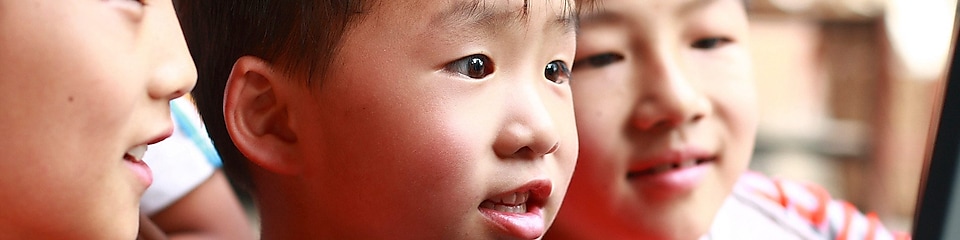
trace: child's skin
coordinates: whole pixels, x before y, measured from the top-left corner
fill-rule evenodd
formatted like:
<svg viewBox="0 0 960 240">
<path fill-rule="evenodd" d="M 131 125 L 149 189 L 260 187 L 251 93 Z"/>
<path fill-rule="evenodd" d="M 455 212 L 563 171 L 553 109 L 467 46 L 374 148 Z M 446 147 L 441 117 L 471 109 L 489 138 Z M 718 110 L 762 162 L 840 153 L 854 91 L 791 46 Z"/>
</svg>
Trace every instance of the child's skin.
<svg viewBox="0 0 960 240">
<path fill-rule="evenodd" d="M 752 151 L 758 116 L 747 43 L 748 26 L 744 6 L 740 0 L 689 0 L 667 1 L 603 0 L 598 11 L 583 16 L 572 85 L 581 146 L 579 162 L 563 208 L 548 237 L 560 239 L 696 239 L 708 230 L 717 212 L 740 175 L 746 170 Z M 678 168 L 671 167 L 684 164 L 694 165 Z M 666 171 L 653 174 L 658 169 Z"/>
<path fill-rule="evenodd" d="M 549 227 L 558 210 L 573 171 L 578 145 L 567 68 L 573 60 L 575 51 L 575 24 L 572 4 L 562 0 L 543 1 L 378 1 L 348 30 L 327 73 L 306 88 L 306 80 L 284 72 L 261 58 L 248 55 L 237 60 L 226 88 L 224 110 L 226 125 L 236 146 L 249 159 L 262 220 L 263 239 L 329 238 L 334 239 L 430 239 L 537 238 Z M 516 193 L 529 200 L 511 208 L 495 202 L 510 202 Z M 509 213 L 506 207 L 522 213 Z"/>
<path fill-rule="evenodd" d="M 0 134 L 0 216 L 0 239 L 132 239 L 137 236 L 140 195 L 152 180 L 149 169 L 138 160 L 146 145 L 166 138 L 172 130 L 168 101 L 189 91 L 195 82 L 196 71 L 187 49 L 170 0 L 151 0 L 147 6 L 138 1 L 122 0 L 57 1 L 25 0 L 0 0 L 0 96 Z"/>
</svg>

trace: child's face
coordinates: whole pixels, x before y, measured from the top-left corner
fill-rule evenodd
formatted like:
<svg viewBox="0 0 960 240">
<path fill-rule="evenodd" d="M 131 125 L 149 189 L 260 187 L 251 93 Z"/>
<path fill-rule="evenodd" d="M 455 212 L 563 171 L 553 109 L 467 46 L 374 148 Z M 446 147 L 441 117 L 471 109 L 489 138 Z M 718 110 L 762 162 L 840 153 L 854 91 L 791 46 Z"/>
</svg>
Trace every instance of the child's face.
<svg viewBox="0 0 960 240">
<path fill-rule="evenodd" d="M 302 92 L 301 100 L 291 105 L 290 121 L 302 148 L 301 156 L 307 166 L 302 174 L 314 192 L 304 193 L 305 201 L 317 201 L 315 213 L 330 219 L 321 224 L 351 236 L 423 239 L 537 237 L 549 226 L 559 208 L 574 167 L 578 146 L 570 88 L 564 68 L 572 63 L 575 52 L 575 29 L 571 14 L 563 11 L 564 0 L 530 1 L 526 14 L 521 13 L 524 1 L 382 1 L 362 17 L 343 39 L 339 59 L 333 63 L 329 74 L 316 89 Z"/>
<path fill-rule="evenodd" d="M 151 0 L 148 5 L 129 0 L 46 1 L 38 0 L 0 0 L 0 85 L 0 134 L 0 206 L 0 233 L 14 238 L 87 239 L 133 239 L 137 234 L 139 197 L 152 180 L 148 167 L 135 160 L 146 145 L 166 137 L 172 132 L 168 101 L 189 91 L 195 82 L 196 73 L 185 44 L 170 0 Z"/>
<path fill-rule="evenodd" d="M 601 10 L 583 16 L 572 86 L 581 145 L 580 158 L 568 196 L 555 228 L 560 232 L 589 232 L 599 239 L 694 239 L 707 230 L 716 212 L 747 165 L 753 148 L 757 113 L 747 45 L 747 23 L 744 8 L 739 0 L 693 0 L 665 1 L 603 0 Z"/>
</svg>

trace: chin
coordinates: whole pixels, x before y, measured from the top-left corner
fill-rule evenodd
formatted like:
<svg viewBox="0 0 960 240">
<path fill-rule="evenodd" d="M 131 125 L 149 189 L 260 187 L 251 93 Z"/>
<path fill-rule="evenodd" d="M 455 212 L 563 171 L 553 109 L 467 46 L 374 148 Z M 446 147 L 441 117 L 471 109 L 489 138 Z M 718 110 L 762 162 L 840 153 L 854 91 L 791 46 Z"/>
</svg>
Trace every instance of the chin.
<svg viewBox="0 0 960 240">
<path fill-rule="evenodd" d="M 652 222 L 647 222 L 643 228 L 636 228 L 641 231 L 636 232 L 637 236 L 644 236 L 635 239 L 666 240 L 695 240 L 708 233 L 713 219 L 711 218 L 706 218 L 709 214 L 695 214 L 683 216 L 673 216 L 672 221 L 667 220 L 671 218 L 647 219 Z"/>
</svg>

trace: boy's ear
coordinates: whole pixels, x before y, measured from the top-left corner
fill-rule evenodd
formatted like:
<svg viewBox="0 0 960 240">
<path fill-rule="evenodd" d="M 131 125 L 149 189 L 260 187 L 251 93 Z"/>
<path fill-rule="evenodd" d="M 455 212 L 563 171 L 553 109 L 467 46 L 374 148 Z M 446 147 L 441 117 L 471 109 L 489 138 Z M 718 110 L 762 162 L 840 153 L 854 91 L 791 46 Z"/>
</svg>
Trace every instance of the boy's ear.
<svg viewBox="0 0 960 240">
<path fill-rule="evenodd" d="M 225 88 L 224 97 L 224 114 L 225 124 L 235 145 L 251 162 L 256 164 L 268 171 L 278 174 L 289 175 L 297 174 L 301 168 L 296 156 L 297 136 L 289 125 L 287 101 L 277 92 L 284 88 L 278 85 L 288 81 L 282 73 L 274 69 L 273 65 L 260 58 L 249 56 L 243 56 L 235 62 Z"/>
</svg>

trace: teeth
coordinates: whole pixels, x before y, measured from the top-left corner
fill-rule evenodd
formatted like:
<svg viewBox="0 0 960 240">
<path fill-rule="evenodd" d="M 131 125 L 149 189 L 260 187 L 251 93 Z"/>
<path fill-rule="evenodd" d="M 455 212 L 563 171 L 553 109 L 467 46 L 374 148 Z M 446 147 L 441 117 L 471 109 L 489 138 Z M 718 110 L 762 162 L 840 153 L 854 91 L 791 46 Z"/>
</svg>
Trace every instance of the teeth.
<svg viewBox="0 0 960 240">
<path fill-rule="evenodd" d="M 126 154 L 130 156 L 134 159 L 129 159 L 134 162 L 138 162 L 142 161 L 142 159 L 147 149 L 147 145 L 140 145 L 138 146 L 133 148 L 127 151 Z"/>
<path fill-rule="evenodd" d="M 526 204 L 522 204 L 520 205 L 513 206 L 501 205 L 495 205 L 494 210 L 503 212 L 514 213 L 525 213 L 527 212 L 526 208 Z"/>
<path fill-rule="evenodd" d="M 692 159 L 690 160 L 684 161 L 679 164 L 679 168 L 685 168 L 692 167 L 698 164 L 696 159 Z"/>
<path fill-rule="evenodd" d="M 484 201 L 479 207 L 484 208 L 491 209 L 497 211 L 511 213 L 526 213 L 527 211 L 526 203 L 512 206 L 509 205 L 497 204 L 490 201 Z"/>
<path fill-rule="evenodd" d="M 509 205 L 517 205 L 516 201 L 517 199 L 517 193 L 512 193 L 514 194 L 509 194 L 501 199 L 501 203 Z"/>
<path fill-rule="evenodd" d="M 480 207 L 490 209 L 497 211 L 511 213 L 527 213 L 527 207 L 526 203 L 529 198 L 530 192 L 529 192 L 516 193 L 508 194 L 504 196 L 500 196 L 499 198 L 493 198 L 485 201 L 481 203 Z"/>
</svg>

